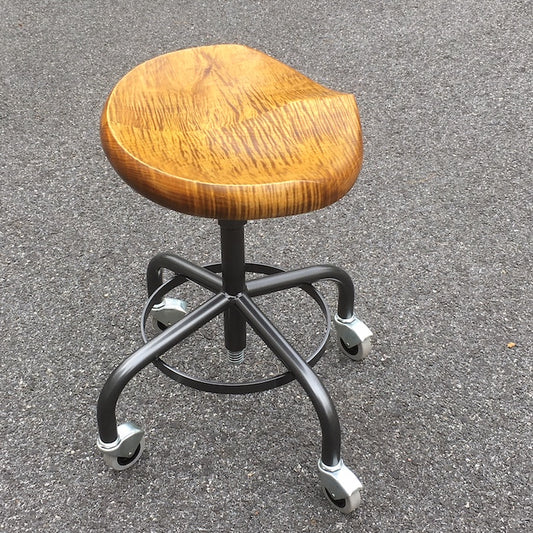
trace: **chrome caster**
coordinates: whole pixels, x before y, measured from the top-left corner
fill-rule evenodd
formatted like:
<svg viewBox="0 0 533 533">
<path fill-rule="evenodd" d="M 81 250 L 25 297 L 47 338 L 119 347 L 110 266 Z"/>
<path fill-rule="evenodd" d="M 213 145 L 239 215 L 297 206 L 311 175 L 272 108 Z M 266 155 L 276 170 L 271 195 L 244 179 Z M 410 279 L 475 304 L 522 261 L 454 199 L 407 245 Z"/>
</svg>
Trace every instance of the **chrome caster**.
<svg viewBox="0 0 533 533">
<path fill-rule="evenodd" d="M 163 330 L 181 320 L 187 313 L 187 305 L 185 301 L 174 298 L 166 297 L 158 304 L 154 305 L 151 312 L 152 314 L 154 326 L 158 327 L 159 329 Z"/>
<path fill-rule="evenodd" d="M 371 348 L 371 340 L 372 332 L 365 324 L 354 316 L 349 319 L 343 319 L 335 314 L 334 322 L 341 351 L 348 357 L 353 360 L 360 361 L 367 357 Z"/>
<path fill-rule="evenodd" d="M 144 449 L 144 431 L 131 423 L 123 423 L 117 427 L 118 437 L 113 443 L 104 443 L 98 437 L 97 444 L 98 449 L 103 453 L 105 463 L 115 470 L 121 471 L 131 467 L 138 461 Z"/>
<path fill-rule="evenodd" d="M 362 484 L 352 471 L 344 465 L 342 458 L 337 465 L 332 467 L 324 465 L 320 459 L 318 464 L 319 472 L 319 476 L 323 491 L 330 503 L 342 513 L 347 514 L 359 507 L 361 501 L 360 492 L 362 488 Z"/>
</svg>

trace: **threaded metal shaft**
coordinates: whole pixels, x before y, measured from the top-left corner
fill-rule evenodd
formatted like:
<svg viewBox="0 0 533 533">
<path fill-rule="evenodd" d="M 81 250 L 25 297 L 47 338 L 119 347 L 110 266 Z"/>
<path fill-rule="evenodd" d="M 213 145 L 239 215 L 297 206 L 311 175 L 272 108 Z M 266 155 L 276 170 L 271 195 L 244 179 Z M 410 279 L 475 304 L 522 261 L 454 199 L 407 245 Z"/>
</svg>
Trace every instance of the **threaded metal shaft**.
<svg viewBox="0 0 533 533">
<path fill-rule="evenodd" d="M 237 352 L 229 351 L 228 349 L 228 354 L 230 363 L 235 364 L 239 364 L 243 363 L 245 354 L 245 351 L 243 350 Z"/>
</svg>

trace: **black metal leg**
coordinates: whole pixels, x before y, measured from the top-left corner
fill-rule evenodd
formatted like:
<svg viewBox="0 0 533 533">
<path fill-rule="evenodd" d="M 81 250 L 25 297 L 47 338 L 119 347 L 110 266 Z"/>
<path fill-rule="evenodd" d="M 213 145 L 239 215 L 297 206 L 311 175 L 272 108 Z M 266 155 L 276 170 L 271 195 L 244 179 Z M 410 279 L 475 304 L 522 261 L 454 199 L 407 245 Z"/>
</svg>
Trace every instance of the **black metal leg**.
<svg viewBox="0 0 533 533">
<path fill-rule="evenodd" d="M 153 257 L 149 263 L 147 270 L 147 285 L 149 297 L 162 283 L 162 274 L 161 270 L 165 268 L 175 273 L 193 281 L 199 285 L 212 291 L 217 293 L 222 291 L 222 279 L 211 271 L 172 254 L 160 253 Z"/>
<path fill-rule="evenodd" d="M 322 432 L 322 461 L 325 465 L 332 466 L 339 464 L 340 458 L 341 433 L 339 419 L 332 401 L 321 381 L 301 357 L 255 304 L 248 295 L 242 295 L 236 300 L 235 304 L 255 331 L 282 362 L 295 376 L 310 398 L 318 415 Z"/>
<path fill-rule="evenodd" d="M 116 420 L 115 410 L 118 399 L 122 391 L 129 381 L 143 368 L 223 311 L 229 304 L 229 299 L 225 294 L 221 293 L 216 295 L 183 318 L 180 322 L 173 325 L 135 352 L 116 368 L 109 376 L 99 396 L 97 408 L 97 417 L 100 440 L 104 443 L 111 443 L 117 439 Z"/>
<path fill-rule="evenodd" d="M 339 317 L 344 319 L 351 318 L 354 313 L 353 307 L 354 303 L 354 288 L 353 283 L 349 275 L 343 270 L 335 266 L 329 265 L 318 265 L 287 272 L 272 274 L 261 278 L 248 281 L 246 285 L 248 294 L 253 297 L 291 288 L 304 284 L 308 284 L 322 280 L 331 280 L 337 283 L 339 292 L 338 307 L 338 313 Z"/>
</svg>

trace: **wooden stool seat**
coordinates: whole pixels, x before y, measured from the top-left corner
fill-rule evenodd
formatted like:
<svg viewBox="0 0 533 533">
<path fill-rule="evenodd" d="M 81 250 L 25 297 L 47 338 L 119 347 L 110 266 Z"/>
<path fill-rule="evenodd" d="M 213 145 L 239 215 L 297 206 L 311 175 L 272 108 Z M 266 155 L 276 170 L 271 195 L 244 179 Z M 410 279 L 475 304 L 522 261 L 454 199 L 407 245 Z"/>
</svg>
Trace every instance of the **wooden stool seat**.
<svg viewBox="0 0 533 533">
<path fill-rule="evenodd" d="M 327 89 L 286 65 L 260 52 L 241 45 L 216 45 L 183 50 L 156 57 L 136 67 L 120 80 L 111 93 L 104 108 L 101 123 L 102 143 L 107 156 L 117 172 L 135 190 L 161 205 L 188 214 L 219 219 L 244 220 L 282 216 L 312 211 L 326 206 L 341 198 L 354 184 L 362 164 L 362 138 L 356 101 L 352 95 Z"/>
</svg>

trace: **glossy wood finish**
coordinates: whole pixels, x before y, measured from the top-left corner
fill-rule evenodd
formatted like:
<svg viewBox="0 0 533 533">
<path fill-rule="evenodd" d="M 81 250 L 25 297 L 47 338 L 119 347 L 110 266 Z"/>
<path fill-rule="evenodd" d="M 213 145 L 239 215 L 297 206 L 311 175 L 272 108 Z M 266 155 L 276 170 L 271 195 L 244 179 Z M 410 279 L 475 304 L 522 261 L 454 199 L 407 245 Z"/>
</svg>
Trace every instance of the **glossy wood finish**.
<svg viewBox="0 0 533 533">
<path fill-rule="evenodd" d="M 120 176 L 137 191 L 154 201 L 177 211 L 211 218 L 241 220 L 282 216 L 315 210 L 330 204 L 346 194 L 356 180 L 362 161 L 362 139 L 357 107 L 354 96 L 327 89 L 286 65 L 260 52 L 241 45 L 217 45 L 183 50 L 157 57 L 136 67 L 120 80 L 111 93 L 103 111 L 101 123 L 101 138 L 106 155 Z"/>
</svg>

